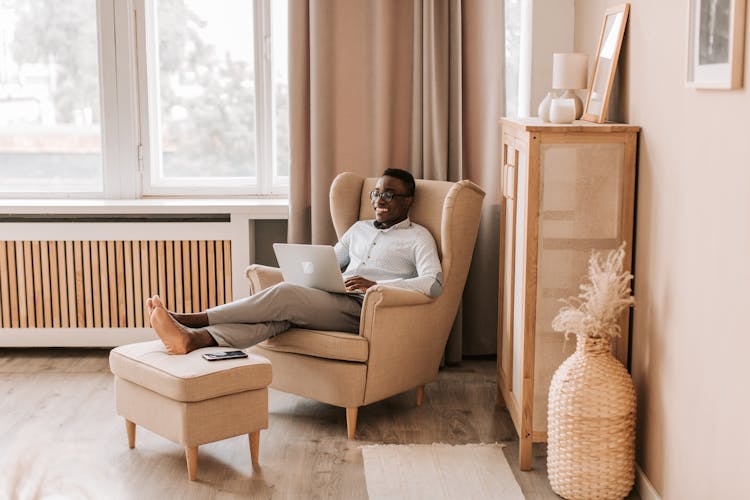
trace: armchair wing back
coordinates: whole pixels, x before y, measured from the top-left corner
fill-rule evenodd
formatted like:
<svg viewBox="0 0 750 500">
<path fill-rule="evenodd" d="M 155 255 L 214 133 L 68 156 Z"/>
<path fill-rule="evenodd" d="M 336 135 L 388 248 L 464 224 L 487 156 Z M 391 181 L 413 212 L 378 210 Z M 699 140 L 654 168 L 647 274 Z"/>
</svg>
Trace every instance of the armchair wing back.
<svg viewBox="0 0 750 500">
<path fill-rule="evenodd" d="M 416 180 L 415 199 L 408 215 L 412 221 L 427 228 L 435 239 L 443 268 L 443 293 L 434 299 L 413 291 L 379 285 L 370 288 L 365 297 L 361 316 L 359 336 L 337 332 L 315 332 L 296 328 L 256 346 L 256 351 L 272 360 L 274 375 L 273 387 L 331 404 L 347 408 L 347 425 L 350 439 L 354 437 L 358 407 L 372 403 L 413 388 L 417 388 L 417 403 L 421 402 L 424 385 L 436 378 L 445 345 L 458 309 L 468 273 L 479 224 L 484 193 L 478 186 L 467 180 L 456 182 Z M 334 180 L 330 193 L 330 204 L 334 227 L 339 238 L 356 220 L 373 219 L 373 211 L 368 194 L 378 179 L 361 177 L 351 173 L 343 173 Z M 270 281 L 264 278 L 271 271 L 261 266 L 250 266 L 248 274 L 254 292 Z M 337 354 L 366 347 L 354 363 L 354 357 Z"/>
</svg>

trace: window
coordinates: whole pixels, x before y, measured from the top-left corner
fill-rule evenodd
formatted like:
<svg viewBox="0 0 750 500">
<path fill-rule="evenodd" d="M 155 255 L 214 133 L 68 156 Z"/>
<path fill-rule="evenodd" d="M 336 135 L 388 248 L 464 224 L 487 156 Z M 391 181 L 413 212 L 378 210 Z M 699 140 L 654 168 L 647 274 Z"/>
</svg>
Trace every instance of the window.
<svg viewBox="0 0 750 500">
<path fill-rule="evenodd" d="M 117 0 L 0 0 L 0 192 L 4 196 L 80 196 L 118 198 L 136 198 L 142 195 L 189 195 L 202 196 L 268 194 L 284 194 L 288 191 L 289 165 L 287 1 L 280 0 L 136 0 L 131 3 Z"/>
</svg>

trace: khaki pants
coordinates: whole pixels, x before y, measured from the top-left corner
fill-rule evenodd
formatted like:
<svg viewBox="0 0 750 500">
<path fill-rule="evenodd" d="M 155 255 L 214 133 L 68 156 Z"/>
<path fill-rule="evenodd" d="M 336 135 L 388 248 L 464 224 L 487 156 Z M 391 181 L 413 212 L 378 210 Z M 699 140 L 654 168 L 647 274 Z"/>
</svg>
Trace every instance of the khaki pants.
<svg viewBox="0 0 750 500">
<path fill-rule="evenodd" d="M 206 329 L 217 342 L 219 346 L 229 346 L 244 349 L 285 331 L 294 326 L 318 330 L 328 330 L 358 333 L 362 296 L 333 293 L 286 283 L 280 283 L 251 296 L 207 310 L 209 325 Z"/>
</svg>

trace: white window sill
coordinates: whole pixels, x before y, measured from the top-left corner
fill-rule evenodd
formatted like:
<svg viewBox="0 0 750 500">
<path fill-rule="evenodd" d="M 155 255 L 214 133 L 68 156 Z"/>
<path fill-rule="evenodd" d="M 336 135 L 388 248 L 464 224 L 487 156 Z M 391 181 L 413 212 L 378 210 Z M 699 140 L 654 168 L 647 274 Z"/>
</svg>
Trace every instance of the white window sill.
<svg viewBox="0 0 750 500">
<path fill-rule="evenodd" d="M 289 211 L 289 199 L 257 198 L 190 199 L 160 198 L 148 198 L 135 200 L 70 199 L 0 199 L 0 214 L 197 214 L 216 214 L 225 213 L 241 215 L 249 219 L 287 219 Z"/>
</svg>

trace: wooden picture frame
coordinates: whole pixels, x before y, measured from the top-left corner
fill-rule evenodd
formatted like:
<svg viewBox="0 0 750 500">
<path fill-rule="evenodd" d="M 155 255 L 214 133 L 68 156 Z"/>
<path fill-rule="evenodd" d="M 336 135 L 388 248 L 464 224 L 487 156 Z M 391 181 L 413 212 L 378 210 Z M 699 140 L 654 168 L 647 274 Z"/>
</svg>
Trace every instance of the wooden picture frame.
<svg viewBox="0 0 750 500">
<path fill-rule="evenodd" d="M 690 0 L 689 15 L 687 71 L 687 85 L 694 88 L 705 89 L 737 89 L 742 88 L 744 35 L 745 25 L 746 0 Z"/>
<path fill-rule="evenodd" d="M 605 13 L 599 43 L 594 58 L 592 73 L 582 120 L 598 123 L 604 123 L 618 61 L 624 33 L 631 4 L 626 3 L 608 8 Z"/>
</svg>

